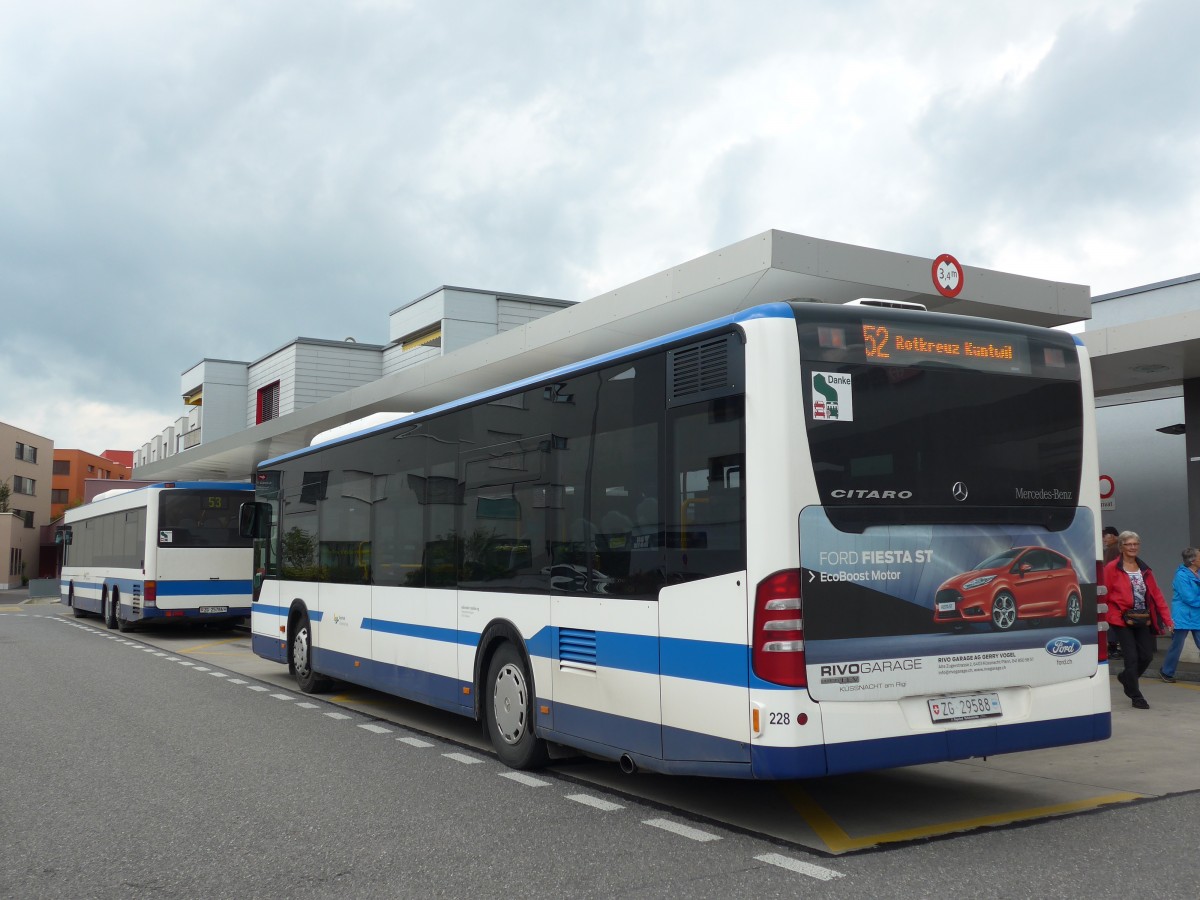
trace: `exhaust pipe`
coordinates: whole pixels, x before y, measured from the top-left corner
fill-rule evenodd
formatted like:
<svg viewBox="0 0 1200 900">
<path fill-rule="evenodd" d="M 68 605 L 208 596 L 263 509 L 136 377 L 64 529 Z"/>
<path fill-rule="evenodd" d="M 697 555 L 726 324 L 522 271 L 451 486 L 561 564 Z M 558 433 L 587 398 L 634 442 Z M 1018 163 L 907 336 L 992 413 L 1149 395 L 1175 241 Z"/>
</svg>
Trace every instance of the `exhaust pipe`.
<svg viewBox="0 0 1200 900">
<path fill-rule="evenodd" d="M 634 774 L 637 770 L 637 764 L 631 757 L 629 754 L 622 754 L 619 760 L 619 765 L 622 772 L 628 775 Z"/>
</svg>

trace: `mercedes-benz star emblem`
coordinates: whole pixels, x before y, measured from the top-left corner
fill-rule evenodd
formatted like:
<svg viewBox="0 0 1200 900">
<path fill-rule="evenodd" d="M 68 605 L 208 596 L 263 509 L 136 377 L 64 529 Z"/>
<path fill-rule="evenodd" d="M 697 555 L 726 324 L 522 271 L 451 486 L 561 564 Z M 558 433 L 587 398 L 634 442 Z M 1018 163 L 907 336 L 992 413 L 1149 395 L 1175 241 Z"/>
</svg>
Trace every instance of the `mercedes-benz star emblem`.
<svg viewBox="0 0 1200 900">
<path fill-rule="evenodd" d="M 955 499 L 960 502 L 965 501 L 968 496 L 968 490 L 965 484 L 961 481 L 955 483 L 952 488 L 952 494 Z"/>
</svg>

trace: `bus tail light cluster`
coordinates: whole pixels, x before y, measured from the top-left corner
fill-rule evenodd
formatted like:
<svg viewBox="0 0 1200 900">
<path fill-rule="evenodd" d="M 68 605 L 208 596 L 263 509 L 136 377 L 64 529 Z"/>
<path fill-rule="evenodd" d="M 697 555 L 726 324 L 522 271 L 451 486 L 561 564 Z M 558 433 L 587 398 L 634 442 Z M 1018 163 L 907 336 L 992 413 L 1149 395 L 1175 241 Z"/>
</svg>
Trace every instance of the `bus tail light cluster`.
<svg viewBox="0 0 1200 900">
<path fill-rule="evenodd" d="M 1104 563 L 1101 559 L 1096 562 L 1096 581 L 1098 642 L 1098 662 L 1105 662 L 1108 658 L 1108 639 L 1107 632 L 1109 627 L 1106 620 L 1107 604 L 1106 600 L 1107 592 L 1103 575 Z"/>
<path fill-rule="evenodd" d="M 762 580 L 756 587 L 752 663 L 755 674 L 765 681 L 788 686 L 805 687 L 807 683 L 805 663 L 800 569 L 779 571 Z"/>
<path fill-rule="evenodd" d="M 148 606 L 156 606 L 157 590 L 156 581 L 152 580 L 146 580 L 143 586 L 143 605 Z"/>
</svg>

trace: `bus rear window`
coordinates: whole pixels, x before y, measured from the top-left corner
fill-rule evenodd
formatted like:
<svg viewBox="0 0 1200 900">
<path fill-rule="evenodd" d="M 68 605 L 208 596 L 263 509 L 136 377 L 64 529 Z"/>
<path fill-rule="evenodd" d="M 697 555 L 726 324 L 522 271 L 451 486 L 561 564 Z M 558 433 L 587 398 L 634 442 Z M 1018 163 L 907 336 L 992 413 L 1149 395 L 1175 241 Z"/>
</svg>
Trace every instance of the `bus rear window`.
<svg viewBox="0 0 1200 900">
<path fill-rule="evenodd" d="M 163 547 L 190 547 L 243 548 L 252 546 L 252 539 L 239 536 L 239 507 L 253 498 L 249 492 L 223 491 L 168 491 L 161 494 L 158 527 L 158 546 Z"/>
<path fill-rule="evenodd" d="M 955 512 L 937 512 L 936 521 L 980 521 L 972 510 L 1058 507 L 1067 510 L 1078 505 L 1082 435 L 1082 403 L 1079 383 L 1067 380 L 1005 375 L 954 368 L 918 367 L 904 369 L 866 365 L 840 366 L 837 373 L 822 372 L 822 364 L 811 364 L 805 370 L 808 434 L 817 485 L 825 507 L 945 507 Z M 840 378 L 841 404 L 834 418 L 818 389 L 835 374 Z M 1026 515 L 992 512 L 989 519 L 1029 520 Z M 914 512 L 904 519 L 912 523 L 923 518 Z M 819 406 L 825 418 L 815 416 Z"/>
</svg>

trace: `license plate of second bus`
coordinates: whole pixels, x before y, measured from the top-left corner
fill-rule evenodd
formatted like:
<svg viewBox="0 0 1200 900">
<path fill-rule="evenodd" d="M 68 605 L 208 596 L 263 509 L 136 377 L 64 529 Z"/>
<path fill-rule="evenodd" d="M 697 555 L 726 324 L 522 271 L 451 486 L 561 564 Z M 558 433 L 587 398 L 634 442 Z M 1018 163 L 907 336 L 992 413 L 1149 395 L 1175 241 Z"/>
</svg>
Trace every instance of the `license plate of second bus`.
<svg viewBox="0 0 1200 900">
<path fill-rule="evenodd" d="M 929 700 L 928 704 L 931 718 L 934 723 L 959 721 L 1002 716 L 1002 710 L 1000 700 L 997 693 L 974 694 L 943 697 Z"/>
<path fill-rule="evenodd" d="M 198 611 L 202 614 L 220 614 L 227 613 L 228 609 L 226 606 L 201 606 Z"/>
</svg>

